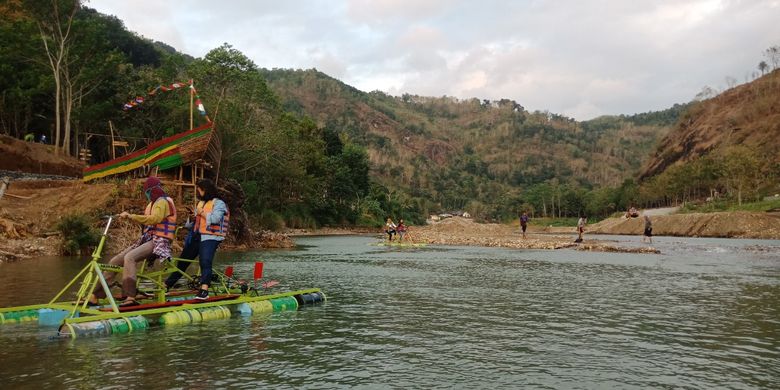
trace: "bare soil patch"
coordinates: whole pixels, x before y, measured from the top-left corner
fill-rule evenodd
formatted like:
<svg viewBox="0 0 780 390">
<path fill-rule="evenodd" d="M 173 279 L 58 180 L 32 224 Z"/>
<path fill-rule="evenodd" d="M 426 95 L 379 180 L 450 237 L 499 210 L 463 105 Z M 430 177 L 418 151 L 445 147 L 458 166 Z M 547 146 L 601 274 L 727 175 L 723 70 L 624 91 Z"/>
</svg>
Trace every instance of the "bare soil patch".
<svg viewBox="0 0 780 390">
<path fill-rule="evenodd" d="M 704 237 L 780 239 L 780 213 L 742 212 L 718 212 L 716 213 L 693 213 L 652 216 L 653 234 L 668 236 Z M 639 218 L 610 218 L 590 226 L 591 233 L 642 235 L 645 228 L 643 218 Z"/>
<path fill-rule="evenodd" d="M 94 228 L 101 231 L 107 221 L 101 217 L 109 214 L 114 215 L 126 210 L 132 213 L 142 213 L 146 203 L 140 194 L 141 179 L 116 182 L 108 182 L 93 184 L 84 183 L 79 180 L 35 180 L 12 181 L 6 192 L 16 196 L 5 196 L 0 199 L 0 262 L 16 260 L 41 255 L 55 255 L 59 253 L 62 241 L 56 229 L 57 223 L 65 216 L 75 214 L 86 215 L 93 223 Z M 240 245 L 234 243 L 230 238 L 222 245 L 220 249 L 287 248 L 295 245 L 287 235 L 262 230 L 250 231 L 251 239 Z M 115 220 L 109 233 L 105 254 L 115 253 L 128 245 L 140 236 L 140 226 L 126 220 Z M 179 239 L 174 245 L 174 253 L 180 251 L 183 237 L 187 230 L 182 230 Z M 178 222 L 182 223 L 186 218 L 182 205 Z M 163 183 L 169 188 L 174 188 L 170 183 Z"/>
<path fill-rule="evenodd" d="M 26 142 L 4 135 L 0 135 L 0 170 L 17 171 L 30 173 L 59 175 L 80 178 L 85 165 L 77 159 L 63 154 L 55 155 L 53 146 L 43 144 Z"/>
</svg>

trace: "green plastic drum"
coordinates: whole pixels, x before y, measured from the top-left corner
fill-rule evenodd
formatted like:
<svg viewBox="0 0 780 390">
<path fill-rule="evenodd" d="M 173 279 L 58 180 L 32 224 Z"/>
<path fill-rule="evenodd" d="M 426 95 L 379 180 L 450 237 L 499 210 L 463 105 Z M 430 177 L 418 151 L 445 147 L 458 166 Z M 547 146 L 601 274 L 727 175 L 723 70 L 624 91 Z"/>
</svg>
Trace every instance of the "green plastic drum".
<svg viewBox="0 0 780 390">
<path fill-rule="evenodd" d="M 274 311 L 274 307 L 272 303 L 267 300 L 262 301 L 250 302 L 247 304 L 251 309 L 253 315 L 264 313 L 269 313 Z"/>
<path fill-rule="evenodd" d="M 281 297 L 283 298 L 278 298 L 270 300 L 273 307 L 273 311 L 276 312 L 290 310 L 297 310 L 298 307 L 298 303 L 295 297 Z"/>
<path fill-rule="evenodd" d="M 0 324 L 5 323 L 13 323 L 22 322 L 33 321 L 37 320 L 38 316 L 38 309 L 34 310 L 26 310 L 16 311 L 10 312 L 0 313 Z"/>
</svg>

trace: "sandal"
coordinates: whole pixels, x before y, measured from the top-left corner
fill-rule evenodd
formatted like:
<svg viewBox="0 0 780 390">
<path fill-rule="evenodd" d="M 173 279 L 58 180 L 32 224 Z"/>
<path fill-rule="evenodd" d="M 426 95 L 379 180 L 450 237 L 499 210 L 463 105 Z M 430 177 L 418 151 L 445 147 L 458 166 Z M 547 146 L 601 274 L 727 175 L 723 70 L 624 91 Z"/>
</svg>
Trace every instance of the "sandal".
<svg viewBox="0 0 780 390">
<path fill-rule="evenodd" d="M 117 305 L 119 307 L 128 307 L 140 305 L 136 300 L 132 299 L 128 299 Z"/>
<path fill-rule="evenodd" d="M 153 298 L 154 296 L 153 294 L 145 293 L 147 292 L 138 291 L 135 297 L 136 300 L 141 299 L 146 299 Z"/>
<path fill-rule="evenodd" d="M 87 308 L 88 307 L 96 307 L 100 306 L 99 299 L 98 299 L 92 295 L 86 299 Z M 90 299 L 94 297 L 95 299 L 95 301 L 94 302 Z"/>
</svg>

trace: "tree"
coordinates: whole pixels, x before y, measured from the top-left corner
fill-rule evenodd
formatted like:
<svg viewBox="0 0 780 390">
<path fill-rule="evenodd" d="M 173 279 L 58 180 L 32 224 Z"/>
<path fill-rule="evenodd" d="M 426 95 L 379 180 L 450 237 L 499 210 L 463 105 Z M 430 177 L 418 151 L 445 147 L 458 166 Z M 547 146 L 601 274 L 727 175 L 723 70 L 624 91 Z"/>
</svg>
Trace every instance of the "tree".
<svg viewBox="0 0 780 390">
<path fill-rule="evenodd" d="M 777 69 L 780 64 L 780 46 L 772 46 L 765 50 L 765 55 L 769 60 L 772 64 L 772 70 Z"/>
<path fill-rule="evenodd" d="M 738 204 L 742 205 L 743 194 L 745 191 L 756 190 L 762 176 L 761 167 L 761 160 L 756 152 L 751 148 L 741 145 L 731 146 L 721 151 L 720 155 L 722 162 L 723 175 L 726 185 L 730 192 L 736 193 Z"/>
<path fill-rule="evenodd" d="M 72 27 L 75 16 L 81 5 L 80 0 L 53 0 L 49 3 L 32 0 L 25 0 L 24 6 L 32 15 L 38 28 L 40 37 L 43 44 L 48 64 L 52 74 L 55 86 L 55 133 L 54 137 L 55 155 L 58 151 L 62 132 L 63 114 L 61 98 L 63 90 L 63 67 L 68 63 Z"/>
<path fill-rule="evenodd" d="M 762 76 L 765 74 L 768 69 L 768 64 L 764 61 L 763 60 L 759 62 L 758 67 L 759 71 L 760 71 Z"/>
<path fill-rule="evenodd" d="M 72 142 L 71 138 L 74 121 L 74 113 L 81 109 L 84 99 L 96 91 L 107 78 L 117 73 L 116 69 L 125 58 L 118 50 L 114 48 L 112 43 L 105 38 L 121 25 L 112 24 L 112 19 L 96 13 L 79 12 L 73 22 L 72 38 L 67 58 L 61 66 L 62 90 L 62 111 L 63 139 L 62 146 L 65 153 L 70 154 Z"/>
<path fill-rule="evenodd" d="M 695 96 L 694 100 L 699 101 L 701 101 L 712 98 L 718 95 L 718 91 L 708 86 L 704 86 L 700 92 Z"/>
<path fill-rule="evenodd" d="M 51 86 L 50 79 L 51 75 L 47 73 L 47 66 L 32 59 L 37 53 L 40 42 L 37 36 L 37 28 L 30 20 L 24 17 L 22 11 L 9 5 L 7 9 L 0 9 L 0 42 L 4 42 L 0 47 L 0 131 L 11 135 L 20 138 L 27 132 L 36 130 L 41 127 L 49 128 L 44 122 L 46 118 L 38 107 L 41 101 L 46 100 Z"/>
<path fill-rule="evenodd" d="M 734 77 L 728 76 L 726 77 L 725 78 L 726 84 L 729 89 L 733 88 L 737 84 L 737 80 Z"/>
</svg>

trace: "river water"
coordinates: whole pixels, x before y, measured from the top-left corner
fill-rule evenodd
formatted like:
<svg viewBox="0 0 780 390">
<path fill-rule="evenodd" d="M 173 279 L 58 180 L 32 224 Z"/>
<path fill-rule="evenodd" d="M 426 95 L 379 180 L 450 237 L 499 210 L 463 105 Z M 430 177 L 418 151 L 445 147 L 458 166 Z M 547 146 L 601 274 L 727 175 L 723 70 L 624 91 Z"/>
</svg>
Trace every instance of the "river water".
<svg viewBox="0 0 780 390">
<path fill-rule="evenodd" d="M 0 388 L 262 388 L 509 388 L 620 388 L 761 389 L 780 388 L 780 241 L 655 237 L 661 255 L 580 252 L 571 250 L 541 251 L 472 247 L 436 247 L 405 249 L 372 246 L 376 238 L 356 236 L 298 238 L 295 250 L 231 253 L 220 253 L 219 265 L 235 264 L 237 274 L 250 277 L 253 261 L 265 261 L 266 277 L 281 281 L 279 289 L 321 288 L 328 296 L 327 304 L 294 312 L 212 321 L 197 325 L 153 329 L 125 335 L 71 340 L 52 339 L 53 330 L 32 324 L 0 326 Z M 0 306 L 36 303 L 49 298 L 86 263 L 84 259 L 48 258 L 0 265 Z M 638 245 L 639 237 L 598 236 L 625 245 Z"/>
</svg>

